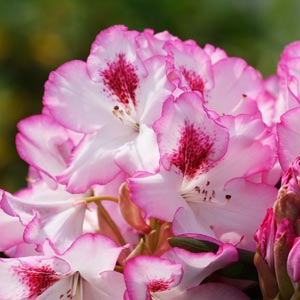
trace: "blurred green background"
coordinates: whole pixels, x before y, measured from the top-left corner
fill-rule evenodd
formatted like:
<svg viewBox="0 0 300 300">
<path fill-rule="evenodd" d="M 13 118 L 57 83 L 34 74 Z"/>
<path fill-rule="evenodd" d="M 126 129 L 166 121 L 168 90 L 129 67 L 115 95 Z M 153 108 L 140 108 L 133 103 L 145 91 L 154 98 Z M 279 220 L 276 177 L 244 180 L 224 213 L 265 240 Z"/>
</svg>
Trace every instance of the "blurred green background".
<svg viewBox="0 0 300 300">
<path fill-rule="evenodd" d="M 194 39 L 202 46 L 208 43 L 224 48 L 230 56 L 241 56 L 267 76 L 275 72 L 277 63 L 284 45 L 292 41 L 300 38 L 300 0 L 294 0 L 153 0 L 149 1 L 137 0 L 13 0 L 0 0 L 0 188 L 13 192 L 25 185 L 27 166 L 17 155 L 14 143 L 17 122 L 21 119 L 40 112 L 44 84 L 50 71 L 66 61 L 74 59 L 86 59 L 92 42 L 99 31 L 113 24 L 125 24 L 131 29 L 141 30 L 152 27 L 155 31 L 167 30 L 183 39 Z"/>
</svg>

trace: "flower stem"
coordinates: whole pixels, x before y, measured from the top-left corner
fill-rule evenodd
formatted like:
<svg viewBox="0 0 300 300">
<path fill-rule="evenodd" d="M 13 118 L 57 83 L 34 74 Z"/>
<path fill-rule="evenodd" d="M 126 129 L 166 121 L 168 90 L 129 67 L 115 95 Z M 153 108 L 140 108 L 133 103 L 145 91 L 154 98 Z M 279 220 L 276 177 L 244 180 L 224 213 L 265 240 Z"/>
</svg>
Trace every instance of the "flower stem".
<svg viewBox="0 0 300 300">
<path fill-rule="evenodd" d="M 98 212 L 98 217 L 100 217 L 104 218 L 107 223 L 114 233 L 120 245 L 125 245 L 126 243 L 118 227 L 109 214 L 102 204 L 101 202 L 97 202 Z"/>
</svg>

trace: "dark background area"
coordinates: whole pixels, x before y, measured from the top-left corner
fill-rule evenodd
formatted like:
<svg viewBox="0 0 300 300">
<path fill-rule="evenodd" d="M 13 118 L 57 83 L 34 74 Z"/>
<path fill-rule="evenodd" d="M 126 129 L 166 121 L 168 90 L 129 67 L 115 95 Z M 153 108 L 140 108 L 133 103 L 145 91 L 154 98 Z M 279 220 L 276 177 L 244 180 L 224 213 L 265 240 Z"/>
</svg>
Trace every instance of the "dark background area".
<svg viewBox="0 0 300 300">
<path fill-rule="evenodd" d="M 167 30 L 183 39 L 194 39 L 203 47 L 207 42 L 225 49 L 230 56 L 240 56 L 247 60 L 249 64 L 259 69 L 265 77 L 275 73 L 280 54 L 285 45 L 300 38 L 300 0 L 183 0 L 153 0 L 149 1 L 137 0 L 106 0 L 0 0 L 0 188 L 13 192 L 26 185 L 27 165 L 18 158 L 14 143 L 17 122 L 30 115 L 40 113 L 42 105 L 43 86 L 50 72 L 66 61 L 74 59 L 86 59 L 93 41 L 99 31 L 113 24 L 124 24 L 130 28 L 141 31 L 147 28 L 153 28 L 156 32 Z"/>
</svg>

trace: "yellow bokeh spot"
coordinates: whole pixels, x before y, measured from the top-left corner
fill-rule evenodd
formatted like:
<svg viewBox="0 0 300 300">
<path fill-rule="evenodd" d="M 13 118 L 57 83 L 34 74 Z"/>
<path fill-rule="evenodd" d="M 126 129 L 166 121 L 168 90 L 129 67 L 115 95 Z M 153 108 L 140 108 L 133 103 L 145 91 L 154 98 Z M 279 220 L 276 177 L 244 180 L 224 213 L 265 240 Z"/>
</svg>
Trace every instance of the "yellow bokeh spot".
<svg viewBox="0 0 300 300">
<path fill-rule="evenodd" d="M 44 32 L 37 32 L 32 35 L 29 41 L 30 46 L 31 50 L 31 54 L 33 59 L 44 68 L 48 69 L 59 64 L 63 61 L 66 56 L 67 50 L 63 39 L 60 35 L 53 32 L 48 32 L 42 31 Z"/>
</svg>

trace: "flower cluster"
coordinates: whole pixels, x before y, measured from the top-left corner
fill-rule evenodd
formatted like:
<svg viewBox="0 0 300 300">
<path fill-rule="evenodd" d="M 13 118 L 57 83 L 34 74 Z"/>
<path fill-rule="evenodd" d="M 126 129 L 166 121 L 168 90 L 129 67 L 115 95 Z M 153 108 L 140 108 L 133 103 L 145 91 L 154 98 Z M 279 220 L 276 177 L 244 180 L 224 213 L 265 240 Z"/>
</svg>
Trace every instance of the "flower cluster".
<svg viewBox="0 0 300 300">
<path fill-rule="evenodd" d="M 0 249 L 7 257 L 0 260 L 0 300 L 36 299 L 43 300 L 99 299 L 103 300 L 198 299 L 250 299 L 250 291 L 256 284 L 255 276 L 242 281 L 232 275 L 237 268 L 247 264 L 251 270 L 251 254 L 257 250 L 255 258 L 264 299 L 272 299 L 282 292 L 282 299 L 289 299 L 300 281 L 299 234 L 300 191 L 297 161 L 290 170 L 289 166 L 299 154 L 300 132 L 300 43 L 296 42 L 286 47 L 279 62 L 277 74 L 265 80 L 241 58 L 229 57 L 223 50 L 210 45 L 201 47 L 191 40 L 183 41 L 167 32 L 155 34 L 150 29 L 140 33 L 119 25 L 104 30 L 96 37 L 86 62 L 77 60 L 67 62 L 51 73 L 45 85 L 42 113 L 19 122 L 16 143 L 19 156 L 29 164 L 28 187 L 16 193 L 2 192 L 0 219 L 1 232 Z M 275 248 L 278 243 L 284 244 L 285 259 L 279 272 Z M 276 185 L 283 173 L 287 174 L 276 202 L 277 192 Z M 267 219 L 259 226 L 267 211 Z"/>
</svg>

